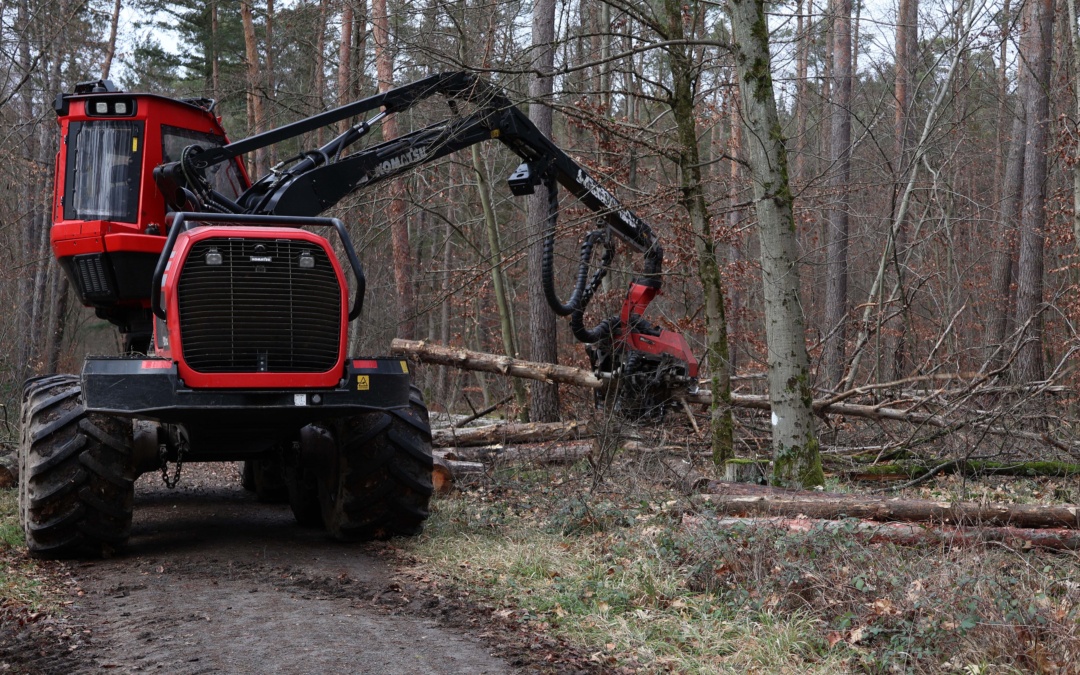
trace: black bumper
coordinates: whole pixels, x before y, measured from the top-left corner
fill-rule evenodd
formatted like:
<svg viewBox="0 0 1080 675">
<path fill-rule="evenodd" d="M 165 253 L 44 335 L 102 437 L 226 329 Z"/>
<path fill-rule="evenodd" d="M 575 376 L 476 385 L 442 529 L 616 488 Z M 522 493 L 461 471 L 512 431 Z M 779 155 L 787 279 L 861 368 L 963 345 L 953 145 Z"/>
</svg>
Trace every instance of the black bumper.
<svg viewBox="0 0 1080 675">
<path fill-rule="evenodd" d="M 132 417 L 152 419 L 167 423 L 214 422 L 240 426 L 250 424 L 289 427 L 320 420 L 366 412 L 401 408 L 409 405 L 410 376 L 404 361 L 392 358 L 364 359 L 365 368 L 358 368 L 349 360 L 337 387 L 322 389 L 243 390 L 239 389 L 190 389 L 179 380 L 175 363 L 166 360 L 134 357 L 90 357 L 85 361 L 82 375 L 83 397 L 86 410 Z"/>
</svg>

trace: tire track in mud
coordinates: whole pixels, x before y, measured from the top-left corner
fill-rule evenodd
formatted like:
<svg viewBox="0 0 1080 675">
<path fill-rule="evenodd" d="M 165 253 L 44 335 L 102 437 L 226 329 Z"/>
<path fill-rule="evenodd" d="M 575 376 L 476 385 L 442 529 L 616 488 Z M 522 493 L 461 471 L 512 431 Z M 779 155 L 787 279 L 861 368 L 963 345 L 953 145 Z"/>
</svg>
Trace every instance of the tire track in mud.
<svg viewBox="0 0 1080 675">
<path fill-rule="evenodd" d="M 131 545 L 123 557 L 73 565 L 85 594 L 73 608 L 72 619 L 92 630 L 79 662 L 89 672 L 163 672 L 190 675 L 213 673 L 302 673 L 334 671 L 356 673 L 512 673 L 521 671 L 490 654 L 492 648 L 408 610 L 409 596 L 393 577 L 394 570 L 377 556 L 377 547 L 361 547 L 329 541 L 323 532 L 298 527 L 287 506 L 259 504 L 241 488 L 233 465 L 187 465 L 180 490 L 166 490 L 155 476 L 144 476 L 138 484 Z"/>
</svg>

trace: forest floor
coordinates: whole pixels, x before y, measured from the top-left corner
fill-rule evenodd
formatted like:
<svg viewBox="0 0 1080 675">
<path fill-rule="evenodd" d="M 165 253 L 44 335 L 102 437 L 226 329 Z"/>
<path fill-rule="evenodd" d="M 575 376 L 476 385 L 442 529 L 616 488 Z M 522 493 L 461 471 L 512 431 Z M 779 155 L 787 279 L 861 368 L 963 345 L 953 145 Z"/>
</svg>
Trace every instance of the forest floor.
<svg viewBox="0 0 1080 675">
<path fill-rule="evenodd" d="M 186 465 L 180 488 L 169 492 L 155 475 L 139 479 L 132 545 L 121 557 L 93 562 L 42 563 L 25 558 L 15 522 L 14 491 L 0 489 L 0 673 L 144 672 L 197 673 L 254 672 L 421 672 L 444 673 L 565 672 L 837 672 L 1080 673 L 1080 555 L 989 545 L 949 548 L 862 542 L 840 531 L 812 528 L 802 533 L 720 525 L 705 495 L 683 495 L 667 486 L 655 455 L 618 453 L 613 461 L 543 469 L 499 468 L 435 501 L 424 536 L 361 546 L 343 546 L 295 525 L 287 506 L 259 504 L 239 486 L 236 465 Z M 941 477 L 903 492 L 902 497 L 1040 503 L 1077 502 L 1076 480 Z M 861 490 L 830 478 L 829 490 Z"/>
</svg>

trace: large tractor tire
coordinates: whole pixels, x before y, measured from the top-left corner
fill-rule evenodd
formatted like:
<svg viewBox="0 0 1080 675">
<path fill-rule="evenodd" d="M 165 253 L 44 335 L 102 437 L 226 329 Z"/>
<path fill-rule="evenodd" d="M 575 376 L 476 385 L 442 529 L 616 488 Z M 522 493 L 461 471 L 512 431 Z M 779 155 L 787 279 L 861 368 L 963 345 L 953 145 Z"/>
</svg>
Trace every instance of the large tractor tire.
<svg viewBox="0 0 1080 675">
<path fill-rule="evenodd" d="M 419 534 L 429 514 L 428 505 L 433 492 L 431 438 L 427 409 L 417 388 L 411 387 L 409 408 L 385 412 L 357 415 L 334 425 L 334 438 L 336 442 L 336 461 L 324 462 L 319 469 L 319 499 L 325 528 L 335 538 L 346 541 L 382 539 Z"/>
<path fill-rule="evenodd" d="M 20 449 L 20 515 L 29 552 L 35 557 L 52 558 L 79 556 L 105 556 L 123 547 L 130 534 L 136 474 L 132 447 L 133 437 L 131 420 L 84 411 L 79 379 L 72 375 L 56 375 L 29 381 L 24 391 Z"/>
</svg>

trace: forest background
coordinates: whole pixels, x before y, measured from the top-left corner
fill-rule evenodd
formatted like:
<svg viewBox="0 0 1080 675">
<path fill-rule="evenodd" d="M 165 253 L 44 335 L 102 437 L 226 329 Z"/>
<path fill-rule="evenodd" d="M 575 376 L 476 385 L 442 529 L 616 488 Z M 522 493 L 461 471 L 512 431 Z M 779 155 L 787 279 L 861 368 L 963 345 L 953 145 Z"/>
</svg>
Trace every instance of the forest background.
<svg viewBox="0 0 1080 675">
<path fill-rule="evenodd" d="M 810 384 L 817 400 L 868 402 L 869 414 L 826 419 L 819 430 L 829 445 L 924 449 L 932 457 L 1074 459 L 1077 291 L 1076 245 L 1078 62 L 1074 1 L 900 0 L 900 4 L 804 0 L 767 5 L 773 83 L 787 150 L 796 226 L 799 301 L 811 363 Z M 81 81 L 110 77 L 127 90 L 213 98 L 234 140 L 438 71 L 472 69 L 499 84 L 534 117 L 553 111 L 552 137 L 655 228 L 667 252 L 665 290 L 653 320 L 686 334 L 717 391 L 730 381 L 736 392 L 763 394 L 767 355 L 758 222 L 727 11 L 713 2 L 470 2 L 363 0 L 221 3 L 148 0 L 18 0 L 0 5 L 0 154 L 0 307 L 0 397 L 11 439 L 23 379 L 44 372 L 77 371 L 84 353 L 114 353 L 120 348 L 112 327 L 78 306 L 48 247 L 56 137 L 52 100 Z M 334 210 L 350 227 L 370 278 L 366 316 L 351 336 L 354 353 L 383 353 L 394 336 L 586 366 L 585 354 L 543 306 L 529 253 L 540 239 L 532 208 L 500 184 L 519 160 L 493 143 L 424 167 L 385 190 L 361 191 Z M 532 392 L 486 375 L 428 368 L 421 383 L 436 411 L 492 404 L 514 394 L 509 412 L 547 421 L 578 408 L 585 397 L 537 385 Z M 563 195 L 557 252 L 558 278 L 568 280 L 591 215 Z M 636 260 L 624 250 L 596 303 L 595 318 L 609 315 L 620 302 Z M 328 130 L 248 157 L 255 174 L 329 137 Z M 378 130 L 374 140 L 407 132 L 448 115 L 433 104 L 418 107 Z M 747 447 L 768 428 L 737 419 L 734 447 Z M 889 426 L 880 410 L 901 411 L 909 423 Z"/>
</svg>

